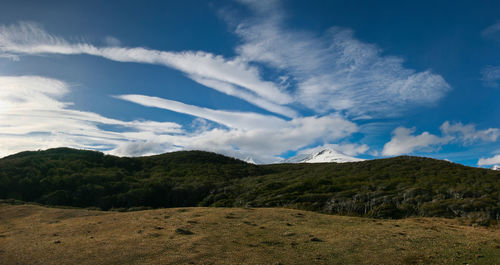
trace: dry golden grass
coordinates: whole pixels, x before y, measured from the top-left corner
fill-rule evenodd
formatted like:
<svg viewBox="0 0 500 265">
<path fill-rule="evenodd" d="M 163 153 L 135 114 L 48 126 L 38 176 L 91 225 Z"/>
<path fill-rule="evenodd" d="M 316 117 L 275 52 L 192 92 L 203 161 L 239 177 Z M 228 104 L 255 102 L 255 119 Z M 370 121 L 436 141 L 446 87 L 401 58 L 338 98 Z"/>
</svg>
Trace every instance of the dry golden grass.
<svg viewBox="0 0 500 265">
<path fill-rule="evenodd" d="M 227 208 L 202 208 L 164 209 L 122 213 L 69 209 L 48 208 L 32 205 L 0 205 L 0 263 L 5 264 L 464 264 L 500 264 L 500 228 L 478 228 L 460 225 L 457 220 L 430 218 L 416 218 L 400 220 L 378 220 L 363 218 L 335 216 L 295 210 L 275 208 L 251 209 Z M 192 231 L 192 235 L 185 235 L 185 231 Z"/>
</svg>

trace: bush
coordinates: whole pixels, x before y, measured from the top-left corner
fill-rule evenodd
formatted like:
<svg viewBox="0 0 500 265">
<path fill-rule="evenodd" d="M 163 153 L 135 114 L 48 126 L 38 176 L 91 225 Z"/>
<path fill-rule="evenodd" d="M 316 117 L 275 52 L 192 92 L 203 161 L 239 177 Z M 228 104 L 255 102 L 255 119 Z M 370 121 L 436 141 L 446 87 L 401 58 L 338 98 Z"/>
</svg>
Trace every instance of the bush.
<svg viewBox="0 0 500 265">
<path fill-rule="evenodd" d="M 486 226 L 490 226 L 490 225 L 492 222 L 493 221 L 489 213 L 485 212 L 473 212 L 466 214 L 465 218 L 461 218 L 464 219 L 470 224 L 473 225 Z"/>
<path fill-rule="evenodd" d="M 136 211 L 140 211 L 149 210 L 153 208 L 151 207 L 143 206 L 139 206 L 137 207 L 132 207 L 127 209 L 127 211 L 131 212 Z"/>
<path fill-rule="evenodd" d="M 380 205 L 375 207 L 370 211 L 369 210 L 368 216 L 374 218 L 391 218 L 389 219 L 396 218 L 402 218 L 405 214 L 405 212 L 398 208 L 395 204 L 391 203 L 384 203 Z"/>
<path fill-rule="evenodd" d="M 71 195 L 68 191 L 64 190 L 57 190 L 53 192 L 46 195 L 43 195 L 39 200 L 39 202 L 43 204 L 54 205 L 72 205 Z"/>
</svg>

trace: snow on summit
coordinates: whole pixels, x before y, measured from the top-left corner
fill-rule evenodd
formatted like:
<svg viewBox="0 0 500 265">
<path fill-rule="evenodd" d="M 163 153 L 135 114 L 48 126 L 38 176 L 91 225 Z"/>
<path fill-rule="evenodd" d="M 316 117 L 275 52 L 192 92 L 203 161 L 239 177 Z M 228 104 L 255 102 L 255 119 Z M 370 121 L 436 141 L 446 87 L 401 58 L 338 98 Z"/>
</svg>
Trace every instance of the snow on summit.
<svg viewBox="0 0 500 265">
<path fill-rule="evenodd" d="M 288 163 L 326 163 L 333 162 L 337 163 L 354 162 L 365 161 L 362 159 L 346 155 L 331 149 L 324 149 L 318 152 L 309 154 L 301 154 L 289 159 L 288 159 L 283 162 Z"/>
</svg>

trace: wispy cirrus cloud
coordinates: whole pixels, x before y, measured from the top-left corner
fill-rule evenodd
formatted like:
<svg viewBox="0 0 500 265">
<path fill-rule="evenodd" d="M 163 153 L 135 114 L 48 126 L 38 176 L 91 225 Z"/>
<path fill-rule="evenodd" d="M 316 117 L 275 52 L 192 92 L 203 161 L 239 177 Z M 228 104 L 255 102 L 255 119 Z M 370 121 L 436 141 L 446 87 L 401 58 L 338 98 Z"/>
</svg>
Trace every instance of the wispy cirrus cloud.
<svg viewBox="0 0 500 265">
<path fill-rule="evenodd" d="M 71 109 L 72 103 L 63 101 L 62 98 L 70 92 L 69 86 L 63 81 L 37 76 L 0 76 L 0 157 L 24 150 L 43 149 L 54 147 L 66 146 L 78 148 L 95 149 L 112 149 L 124 142 L 132 142 L 138 140 L 144 140 L 140 137 L 136 137 L 140 131 L 146 131 L 151 135 L 159 135 L 182 133 L 181 126 L 175 123 L 150 121 L 124 121 L 105 117 L 95 113 Z M 99 127 L 103 125 L 119 126 L 123 130 L 116 131 L 104 130 Z"/>
<path fill-rule="evenodd" d="M 198 149 L 214 151 L 242 158 L 248 155 L 261 162 L 281 161 L 280 154 L 287 151 L 302 148 L 320 140 L 327 142 L 345 137 L 357 131 L 357 125 L 335 114 L 323 116 L 298 117 L 296 112 L 284 105 L 292 101 L 292 97 L 279 89 L 273 83 L 260 80 L 256 68 L 248 66 L 242 59 L 226 60 L 221 57 L 201 52 L 170 53 L 139 48 L 129 48 L 111 47 L 99 48 L 89 44 L 72 44 L 62 38 L 48 34 L 35 24 L 23 23 L 18 25 L 0 27 L 0 51 L 18 55 L 35 54 L 86 54 L 104 57 L 115 61 L 163 64 L 183 71 L 191 78 L 199 83 L 216 89 L 230 95 L 242 98 L 272 112 L 295 118 L 287 121 L 271 115 L 207 109 L 161 98 L 138 95 L 122 95 L 118 98 L 146 106 L 160 108 L 183 113 L 210 120 L 223 125 L 228 128 L 207 128 L 186 133 L 178 124 L 149 121 L 132 121 L 128 122 L 106 118 L 94 113 L 77 111 L 70 109 L 71 104 L 58 99 L 69 91 L 65 83 L 57 80 L 40 77 L 4 77 L 5 86 L 12 88 L 4 91 L 6 95 L 2 104 L 12 104 L 17 100 L 25 100 L 30 97 L 22 96 L 17 99 L 13 96 L 17 86 L 22 86 L 31 92 L 42 91 L 31 95 L 30 103 L 39 105 L 24 105 L 24 109 L 12 109 L 4 114 L 6 118 L 3 127 L 7 127 L 11 119 L 17 119 L 22 110 L 29 110 L 34 113 L 23 113 L 30 116 L 24 127 L 14 123 L 11 127 L 12 131 L 2 137 L 15 137 L 21 139 L 11 143 L 23 143 L 24 148 L 17 146 L 5 146 L 6 153 L 28 149 L 61 146 L 108 149 L 110 153 L 121 155 L 142 155 L 180 149 Z M 108 131 L 100 129 L 99 124 L 118 125 L 126 129 L 119 131 Z M 47 140 L 40 146 L 29 139 L 36 139 L 35 134 Z"/>
<path fill-rule="evenodd" d="M 274 113 L 280 114 L 287 117 L 296 117 L 300 115 L 296 111 L 289 107 L 273 103 L 265 99 L 243 90 L 239 89 L 233 85 L 229 83 L 223 82 L 215 79 L 207 78 L 201 76 L 195 75 L 191 75 L 190 78 L 194 80 L 198 83 L 204 85 L 204 86 L 213 88 L 228 95 L 240 98 L 244 100 L 271 112 Z"/>
<path fill-rule="evenodd" d="M 278 162 L 283 159 L 279 155 L 289 150 L 297 150 L 305 147 L 320 141 L 328 142 L 335 141 L 346 137 L 358 131 L 358 127 L 353 123 L 348 121 L 337 115 L 330 115 L 321 117 L 311 117 L 297 118 L 287 122 L 282 128 L 272 128 L 260 127 L 247 130 L 215 128 L 198 134 L 181 137 L 175 137 L 175 143 L 184 148 L 182 149 L 195 149 L 208 150 L 234 156 L 243 159 L 250 156 L 258 163 Z"/>
<path fill-rule="evenodd" d="M 208 150 L 233 156 L 243 159 L 249 156 L 259 163 L 267 163 L 281 161 L 279 155 L 290 150 L 296 150 L 315 143 L 320 140 L 326 143 L 344 138 L 358 131 L 358 126 L 338 115 L 334 114 L 324 116 L 300 117 L 287 121 L 274 116 L 250 113 L 216 110 L 190 105 L 175 101 L 142 95 L 121 95 L 115 97 L 145 106 L 164 109 L 191 115 L 218 123 L 227 128 L 211 128 L 181 135 L 159 137 L 164 141 L 172 142 L 183 149 L 195 149 Z M 344 146 L 332 145 L 331 147 L 345 151 L 354 150 L 354 146 Z"/>
<path fill-rule="evenodd" d="M 226 127 L 207 127 L 202 124 L 197 125 L 200 129 L 189 130 L 176 123 L 151 121 L 126 121 L 104 117 L 96 113 L 72 109 L 72 103 L 64 101 L 64 97 L 72 91 L 64 81 L 38 76 L 0 76 L 0 157 L 21 151 L 65 146 L 77 148 L 104 150 L 111 154 L 131 156 L 154 154 L 177 150 L 195 149 L 218 152 L 240 158 L 250 156 L 260 163 L 281 161 L 280 154 L 289 150 L 296 150 L 312 144 L 318 141 L 334 141 L 350 135 L 358 130 L 357 125 L 337 115 L 305 117 L 292 119 L 287 121 L 274 116 L 258 114 L 216 110 L 189 105 L 179 102 L 159 98 L 140 95 L 125 95 L 116 97 L 145 106 L 165 109 L 183 113 L 210 120 Z M 103 129 L 102 125 L 110 125 L 118 129 Z"/>
<path fill-rule="evenodd" d="M 17 137 L 27 144 L 38 135 L 50 136 L 54 144 L 85 148 L 100 148 L 117 155 L 143 155 L 181 149 L 197 149 L 213 151 L 241 158 L 249 156 L 260 162 L 271 162 L 280 160 L 279 154 L 289 151 L 305 150 L 313 145 L 326 146 L 344 153 L 354 155 L 364 153 L 370 148 L 366 145 L 345 144 L 345 138 L 359 131 L 358 126 L 347 118 L 364 119 L 394 116 L 411 107 L 436 103 L 451 88 L 441 76 L 430 71 L 417 71 L 404 67 L 400 57 L 386 55 L 377 46 L 357 40 L 350 29 L 334 27 L 321 36 L 309 32 L 292 30 L 284 26 L 285 15 L 279 1 L 265 2 L 244 0 L 243 3 L 254 9 L 254 17 L 237 23 L 235 32 L 243 42 L 236 48 L 237 56 L 229 58 L 201 51 L 170 52 L 137 47 L 124 47 L 117 39 L 108 38 L 106 48 L 83 42 L 75 42 L 49 33 L 36 24 L 26 22 L 8 26 L 0 26 L 0 54 L 15 59 L 25 55 L 58 54 L 86 54 L 120 62 L 130 62 L 162 65 L 182 72 L 193 81 L 221 92 L 244 100 L 279 116 L 224 110 L 210 109 L 152 96 L 140 95 L 118 95 L 117 98 L 145 106 L 159 108 L 186 114 L 223 125 L 225 127 L 208 127 L 200 123 L 189 131 L 177 124 L 151 121 L 122 121 L 103 117 L 95 113 L 73 110 L 70 103 L 62 101 L 60 97 L 68 92 L 66 84 L 57 85 L 58 80 L 48 79 L 48 88 L 34 98 L 47 102 L 40 107 L 25 105 L 26 110 L 33 109 L 28 125 L 16 124 L 5 137 Z M 442 138 L 426 133 L 414 136 L 411 129 L 399 128 L 394 131 L 393 139 L 384 147 L 385 155 L 408 152 L 437 145 Z M 264 67 L 280 78 L 268 82 L 261 72 Z M 13 109 L 6 114 L 9 121 L 22 114 L 22 109 Z M 11 89 L 3 102 L 14 107 L 15 97 Z M 102 130 L 100 124 L 122 126 L 123 130 Z M 298 110 L 304 107 L 312 111 L 309 117 L 303 117 Z M 40 86 L 29 84 L 35 91 Z M 57 87 L 62 90 L 50 94 Z"/>
<path fill-rule="evenodd" d="M 282 105 L 290 103 L 294 100 L 288 93 L 278 86 L 271 82 L 262 80 L 258 69 L 248 64 L 239 58 L 226 59 L 221 56 L 199 51 L 173 52 L 153 50 L 140 47 L 133 48 L 117 47 L 99 47 L 86 43 L 71 43 L 65 39 L 48 33 L 35 23 L 22 22 L 16 25 L 0 26 L 0 53 L 10 55 L 63 54 L 67 55 L 76 54 L 85 54 L 102 57 L 119 62 L 131 62 L 163 65 L 183 72 L 194 80 L 219 91 L 245 100 L 266 110 L 290 117 L 295 116 L 296 112 Z"/>
<path fill-rule="evenodd" d="M 286 123 L 286 121 L 277 117 L 248 112 L 241 112 L 217 110 L 195 106 L 176 101 L 161 98 L 142 95 L 120 95 L 114 97 L 149 107 L 154 107 L 173 111 L 194 116 L 213 121 L 233 129 L 237 129 L 248 130 L 261 127 L 272 129 L 283 127 Z"/>
<path fill-rule="evenodd" d="M 484 86 L 490 87 L 497 88 L 499 87 L 500 73 L 500 66 L 490 65 L 486 65 L 481 71 L 481 81 L 483 81 Z M 497 22 L 484 29 L 480 34 L 485 38 L 498 38 L 500 41 L 500 21 Z"/>
<path fill-rule="evenodd" d="M 482 31 L 481 34 L 484 37 L 489 37 L 500 33 L 500 21 L 497 21 L 497 22 L 489 26 Z"/>
<path fill-rule="evenodd" d="M 258 1 L 240 1 L 251 7 L 256 13 L 255 17 L 237 24 L 236 32 L 245 42 L 235 50 L 246 60 L 263 63 L 273 68 L 283 71 L 283 75 L 288 75 L 295 81 L 297 101 L 318 112 L 323 113 L 333 110 L 346 112 L 351 116 L 393 116 L 410 106 L 431 104 L 442 98 L 451 89 L 443 77 L 428 70 L 419 72 L 404 67 L 402 57 L 384 55 L 381 49 L 372 44 L 365 43 L 355 38 L 352 30 L 338 27 L 333 27 L 323 35 L 319 36 L 309 32 L 290 29 L 284 26 L 285 15 L 277 2 L 263 4 Z"/>
<path fill-rule="evenodd" d="M 333 28 L 323 36 L 316 36 L 307 32 L 297 32 L 285 29 L 282 25 L 282 16 L 280 12 L 270 8 L 257 8 L 257 17 L 237 26 L 236 32 L 245 42 L 235 50 L 241 55 L 228 60 L 221 56 L 199 51 L 173 52 L 153 50 L 140 47 L 133 48 L 119 47 L 99 47 L 85 43 L 71 43 L 63 38 L 49 34 L 36 24 L 26 22 L 9 26 L 0 26 L 0 51 L 11 56 L 26 54 L 85 54 L 103 57 L 114 61 L 143 63 L 163 65 L 183 72 L 192 80 L 226 94 L 240 98 L 268 111 L 288 117 L 297 117 L 298 113 L 287 105 L 297 102 L 320 113 L 328 113 L 332 111 L 343 111 L 352 116 L 394 116 L 394 108 L 403 109 L 409 105 L 433 104 L 451 88 L 442 77 L 429 71 L 417 72 L 402 66 L 403 59 L 393 56 L 383 56 L 381 50 L 374 45 L 364 43 L 354 38 L 353 32 L 349 29 Z M 263 80 L 257 67 L 253 66 L 249 62 L 264 63 L 283 73 L 282 77 L 291 80 L 288 86 Z"/>
<path fill-rule="evenodd" d="M 478 141 L 493 142 L 497 141 L 497 140 L 500 135 L 500 129 L 496 128 L 490 128 L 482 130 L 477 130 L 475 124 L 469 124 L 465 125 L 459 122 L 453 124 L 446 120 L 440 127 L 441 132 L 445 137 L 456 140 L 466 145 Z"/>
<path fill-rule="evenodd" d="M 484 85 L 489 87 L 493 87 L 495 88 L 499 87 L 498 81 L 500 80 L 500 66 L 485 66 L 481 71 L 481 81 L 482 79 Z"/>
<path fill-rule="evenodd" d="M 115 37 L 111 36 L 105 36 L 103 40 L 106 45 L 109 46 L 114 47 L 118 47 L 122 45 L 121 41 Z"/>
</svg>

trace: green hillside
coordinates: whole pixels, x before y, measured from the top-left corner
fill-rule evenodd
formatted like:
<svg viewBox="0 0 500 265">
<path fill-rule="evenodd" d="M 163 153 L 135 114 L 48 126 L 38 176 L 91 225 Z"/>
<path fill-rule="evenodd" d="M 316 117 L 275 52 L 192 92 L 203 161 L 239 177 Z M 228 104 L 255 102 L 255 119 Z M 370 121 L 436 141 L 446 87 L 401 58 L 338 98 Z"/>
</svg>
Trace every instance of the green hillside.
<svg viewBox="0 0 500 265">
<path fill-rule="evenodd" d="M 32 201 L 49 205 L 62 205 L 82 207 L 98 207 L 104 210 L 144 206 L 156 208 L 163 207 L 205 206 L 244 207 L 287 207 L 329 213 L 386 218 L 401 218 L 411 216 L 461 217 L 483 224 L 500 219 L 500 172 L 466 166 L 428 158 L 406 156 L 352 163 L 296 164 L 254 165 L 213 153 L 197 151 L 184 151 L 140 158 L 122 158 L 103 154 L 99 152 L 58 148 L 45 151 L 25 152 L 0 159 L 0 198 Z"/>
</svg>

